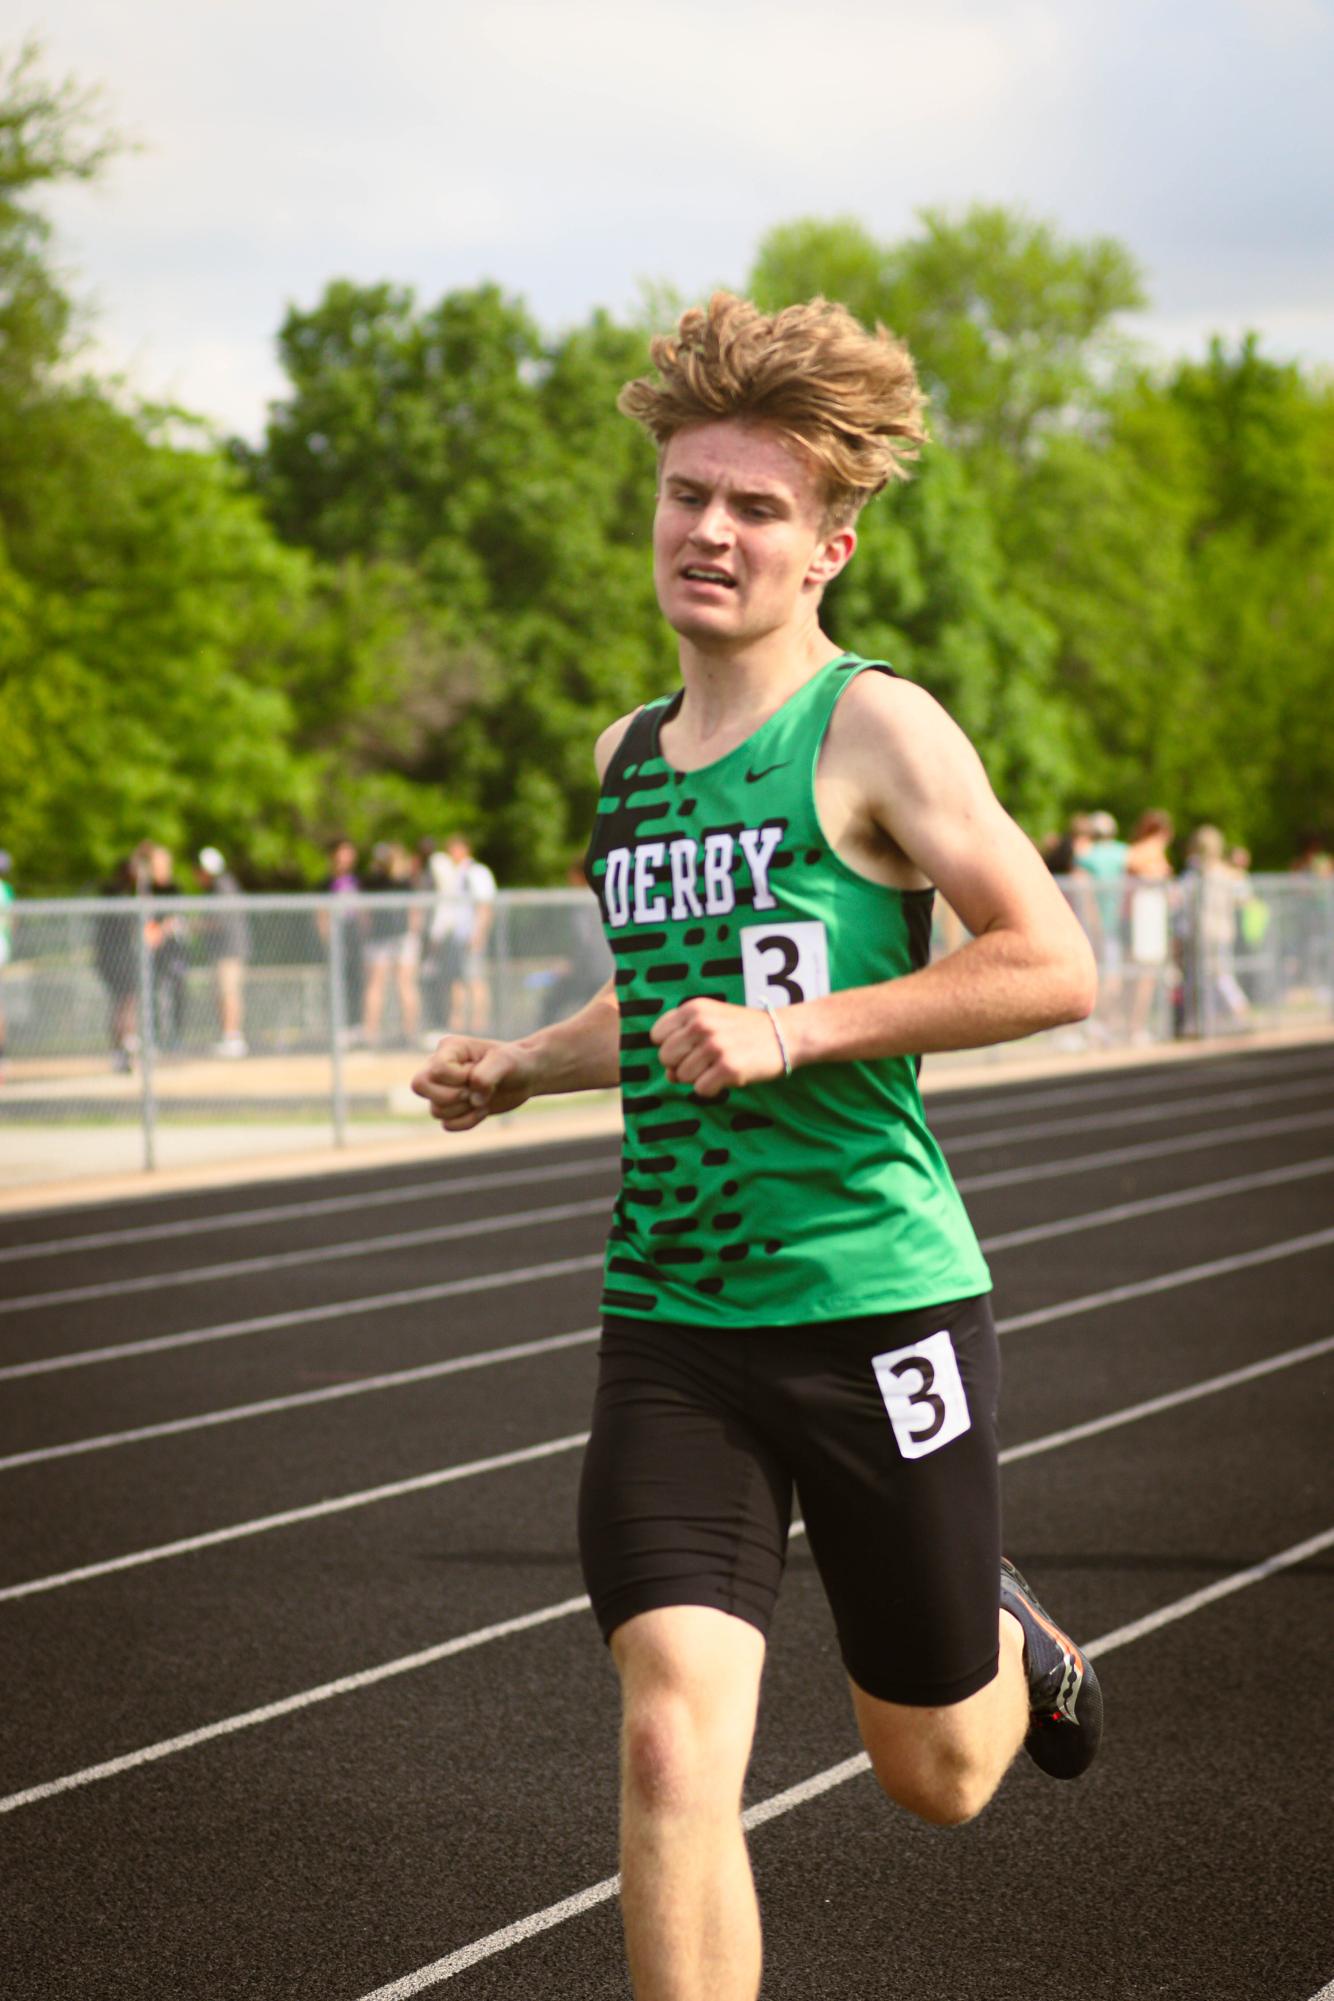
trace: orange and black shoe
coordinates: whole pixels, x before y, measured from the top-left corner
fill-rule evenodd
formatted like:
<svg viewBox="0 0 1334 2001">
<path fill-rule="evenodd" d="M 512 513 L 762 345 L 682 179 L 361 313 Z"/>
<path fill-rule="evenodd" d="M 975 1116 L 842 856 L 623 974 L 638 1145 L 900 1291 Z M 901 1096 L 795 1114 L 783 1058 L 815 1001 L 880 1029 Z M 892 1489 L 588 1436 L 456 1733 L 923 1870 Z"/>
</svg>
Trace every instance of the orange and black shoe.
<svg viewBox="0 0 1334 2001">
<path fill-rule="evenodd" d="M 1023 1658 L 1029 1684 L 1030 1722 L 1024 1748 L 1043 1771 L 1058 1779 L 1075 1779 L 1087 1769 L 1097 1752 L 1102 1734 L 1103 1712 L 1102 1693 L 1091 1662 L 1045 1611 L 1016 1567 L 1003 1557 L 1001 1568 L 1001 1606 L 1019 1622 L 1024 1634 Z"/>
</svg>

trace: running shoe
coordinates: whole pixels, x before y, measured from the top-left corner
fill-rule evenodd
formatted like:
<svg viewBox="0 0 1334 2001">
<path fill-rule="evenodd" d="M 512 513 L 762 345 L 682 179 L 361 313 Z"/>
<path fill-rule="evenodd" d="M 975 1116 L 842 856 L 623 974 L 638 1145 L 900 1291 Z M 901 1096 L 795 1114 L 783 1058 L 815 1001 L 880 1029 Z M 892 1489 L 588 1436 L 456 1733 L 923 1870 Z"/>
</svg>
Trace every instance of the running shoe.
<svg viewBox="0 0 1334 2001">
<path fill-rule="evenodd" d="M 1052 1777 L 1069 1780 L 1082 1775 L 1096 1755 L 1102 1734 L 1103 1708 L 1101 1689 L 1090 1661 L 1048 1615 L 1013 1562 L 1001 1559 L 1001 1606 L 1018 1620 L 1024 1635 L 1023 1657 L 1029 1685 L 1030 1723 L 1024 1746 L 1038 1766 Z"/>
</svg>

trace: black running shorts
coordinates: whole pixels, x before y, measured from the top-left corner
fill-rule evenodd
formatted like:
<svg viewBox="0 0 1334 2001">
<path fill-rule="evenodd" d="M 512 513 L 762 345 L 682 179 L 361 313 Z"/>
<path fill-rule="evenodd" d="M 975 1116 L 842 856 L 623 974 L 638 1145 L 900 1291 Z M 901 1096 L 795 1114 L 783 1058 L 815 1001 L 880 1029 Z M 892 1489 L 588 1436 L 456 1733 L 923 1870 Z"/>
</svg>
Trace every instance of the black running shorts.
<svg viewBox="0 0 1334 2001">
<path fill-rule="evenodd" d="M 986 1296 L 926 1309 L 791 1328 L 711 1329 L 609 1317 L 599 1349 L 600 1375 L 580 1494 L 580 1544 L 586 1582 L 604 1637 L 642 1611 L 683 1604 L 719 1607 L 766 1632 L 780 1584 L 795 1494 L 837 1627 L 844 1663 L 857 1685 L 877 1699 L 931 1707 L 963 1700 L 996 1674 L 1000 1539 L 996 1415 L 1000 1358 Z"/>
</svg>

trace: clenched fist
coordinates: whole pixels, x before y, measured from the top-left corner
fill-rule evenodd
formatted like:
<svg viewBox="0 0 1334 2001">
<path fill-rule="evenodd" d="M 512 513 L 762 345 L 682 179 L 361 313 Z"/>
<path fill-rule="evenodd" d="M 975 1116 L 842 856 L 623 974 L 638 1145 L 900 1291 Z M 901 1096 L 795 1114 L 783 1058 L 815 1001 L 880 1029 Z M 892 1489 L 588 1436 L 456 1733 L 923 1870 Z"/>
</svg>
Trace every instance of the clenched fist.
<svg viewBox="0 0 1334 2001">
<path fill-rule="evenodd" d="M 481 1123 L 489 1116 L 514 1110 L 532 1096 L 536 1083 L 536 1067 L 533 1055 L 519 1044 L 471 1036 L 449 1035 L 442 1039 L 430 1059 L 412 1081 L 412 1090 L 428 1102 L 432 1116 L 448 1131 L 467 1131 Z"/>
<path fill-rule="evenodd" d="M 729 1089 L 775 1078 L 784 1073 L 784 1064 L 773 1022 L 763 1010 L 706 999 L 693 999 L 659 1017 L 650 1030 L 670 1082 L 692 1085 L 698 1097 L 712 1098 Z"/>
</svg>

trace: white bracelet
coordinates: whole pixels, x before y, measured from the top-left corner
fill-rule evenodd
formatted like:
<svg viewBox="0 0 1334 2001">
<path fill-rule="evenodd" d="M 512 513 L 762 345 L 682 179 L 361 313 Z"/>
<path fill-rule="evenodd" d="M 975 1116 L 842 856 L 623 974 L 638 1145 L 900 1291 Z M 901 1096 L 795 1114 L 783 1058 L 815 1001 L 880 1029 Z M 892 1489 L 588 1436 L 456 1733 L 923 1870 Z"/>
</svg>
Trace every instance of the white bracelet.
<svg viewBox="0 0 1334 2001">
<path fill-rule="evenodd" d="M 771 1023 L 782 1059 L 783 1075 L 789 1078 L 792 1074 L 792 1067 L 786 1043 L 773 1007 L 767 1003 L 762 1005 Z"/>
</svg>

